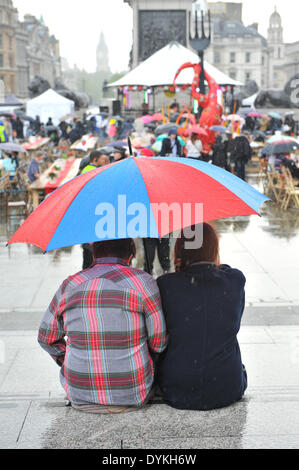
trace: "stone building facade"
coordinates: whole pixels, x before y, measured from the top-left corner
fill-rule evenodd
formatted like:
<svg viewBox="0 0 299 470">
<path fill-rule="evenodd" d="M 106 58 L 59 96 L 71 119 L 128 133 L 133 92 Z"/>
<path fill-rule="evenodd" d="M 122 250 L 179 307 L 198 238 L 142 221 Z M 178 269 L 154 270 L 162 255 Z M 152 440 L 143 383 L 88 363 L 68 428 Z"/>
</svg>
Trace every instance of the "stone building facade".
<svg viewBox="0 0 299 470">
<path fill-rule="evenodd" d="M 299 41 L 291 44 L 284 44 L 282 19 L 276 9 L 270 17 L 268 33 L 266 38 L 260 34 L 257 22 L 249 26 L 245 26 L 242 19 L 243 13 L 243 7 L 242 3 L 223 2 L 207 3 L 212 15 L 212 40 L 211 45 L 206 51 L 206 60 L 228 75 L 244 84 L 251 80 L 255 80 L 260 88 L 283 88 L 286 83 L 294 74 L 299 72 Z M 123 0 L 132 7 L 134 20 L 133 43 L 131 63 L 131 68 L 136 66 L 154 52 L 174 39 L 189 47 L 189 14 L 196 7 L 204 6 L 206 0 L 163 0 Z M 178 27 L 172 26 L 172 14 L 177 15 Z M 163 34 L 158 32 L 163 29 Z"/>
<path fill-rule="evenodd" d="M 31 15 L 26 15 L 23 21 L 19 21 L 17 9 L 14 8 L 12 0 L 0 0 L 0 80 L 3 80 L 5 89 L 5 95 L 14 94 L 21 98 L 28 98 L 28 86 L 35 75 L 40 75 L 51 83 L 53 87 L 55 79 L 60 77 L 61 73 L 59 43 L 55 37 L 50 34 L 49 30 L 41 18 L 40 20 Z"/>
<path fill-rule="evenodd" d="M 13 94 L 17 94 L 17 75 L 16 52 L 16 37 L 15 32 L 17 27 L 18 17 L 17 11 L 13 6 L 12 0 L 0 0 L 0 80 L 2 80 L 4 84 L 4 91 L 5 95 Z"/>
<path fill-rule="evenodd" d="M 18 22 L 16 33 L 17 64 L 18 72 L 18 95 L 24 99 L 28 94 L 28 86 L 35 76 L 39 75 L 48 80 L 51 86 L 54 86 L 55 80 L 61 78 L 61 67 L 59 42 L 54 36 L 50 34 L 48 27 L 44 23 L 42 19 L 39 20 L 31 15 L 25 15 L 23 22 Z"/>
</svg>

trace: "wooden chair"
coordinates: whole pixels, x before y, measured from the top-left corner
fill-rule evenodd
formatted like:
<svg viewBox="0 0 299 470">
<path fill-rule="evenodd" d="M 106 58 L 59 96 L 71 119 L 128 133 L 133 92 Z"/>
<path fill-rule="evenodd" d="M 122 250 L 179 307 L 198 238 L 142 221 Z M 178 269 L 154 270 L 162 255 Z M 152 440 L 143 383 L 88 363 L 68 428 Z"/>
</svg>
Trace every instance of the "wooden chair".
<svg viewBox="0 0 299 470">
<path fill-rule="evenodd" d="M 275 171 L 272 171 L 268 172 L 268 186 L 266 192 L 266 194 L 269 198 L 272 193 L 273 193 L 275 200 L 276 203 L 280 204 L 281 202 L 281 197 L 285 189 L 285 179 L 279 172 L 274 170 Z"/>
<path fill-rule="evenodd" d="M 285 189 L 285 194 L 281 204 L 281 206 L 283 210 L 287 210 L 291 202 L 292 201 L 293 201 L 296 208 L 299 209 L 299 188 L 296 187 L 295 184 L 294 180 L 289 169 L 290 168 L 283 167 L 282 170 L 285 180 L 286 184 Z"/>
<path fill-rule="evenodd" d="M 13 181 L 10 181 L 8 185 L 6 185 L 5 192 L 6 217 L 7 221 L 12 215 L 12 211 L 17 208 L 18 210 L 17 216 L 28 216 L 28 186 L 27 173 L 28 165 L 21 165 L 17 170 Z"/>
</svg>

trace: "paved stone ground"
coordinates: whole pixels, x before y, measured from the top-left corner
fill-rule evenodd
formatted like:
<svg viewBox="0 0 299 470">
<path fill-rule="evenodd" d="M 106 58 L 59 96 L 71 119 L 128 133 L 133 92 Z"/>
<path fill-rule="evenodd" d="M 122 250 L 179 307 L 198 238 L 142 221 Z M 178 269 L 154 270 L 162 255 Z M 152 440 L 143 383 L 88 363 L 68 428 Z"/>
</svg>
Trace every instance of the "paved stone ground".
<svg viewBox="0 0 299 470">
<path fill-rule="evenodd" d="M 276 326 L 243 326 L 239 337 L 243 359 L 248 371 L 249 381 L 249 388 L 243 401 L 224 409 L 208 412 L 178 411 L 164 405 L 150 405 L 141 411 L 119 416 L 84 415 L 64 406 L 64 393 L 58 382 L 59 368 L 39 347 L 36 341 L 36 331 L 2 331 L 0 337 L 2 365 L 0 363 L 0 447 L 10 449 L 47 448 L 70 449 L 82 448 L 93 449 L 130 449 L 143 448 L 147 449 L 214 448 L 299 448 L 299 326 L 285 325 Z M 263 313 L 268 316 L 267 307 Z"/>
</svg>

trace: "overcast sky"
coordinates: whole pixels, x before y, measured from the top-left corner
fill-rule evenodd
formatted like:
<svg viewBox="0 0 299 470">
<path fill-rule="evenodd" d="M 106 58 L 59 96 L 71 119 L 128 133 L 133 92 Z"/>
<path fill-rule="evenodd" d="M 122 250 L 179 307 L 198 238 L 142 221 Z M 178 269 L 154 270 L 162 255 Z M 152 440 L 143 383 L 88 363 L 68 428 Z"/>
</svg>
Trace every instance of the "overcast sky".
<svg viewBox="0 0 299 470">
<path fill-rule="evenodd" d="M 21 19 L 25 13 L 30 13 L 38 17 L 42 15 L 51 33 L 56 35 L 60 42 L 62 56 L 67 58 L 72 66 L 75 62 L 79 68 L 84 68 L 91 72 L 95 71 L 96 65 L 95 50 L 102 30 L 104 32 L 110 55 L 110 66 L 113 72 L 127 70 L 132 42 L 133 17 L 131 8 L 122 0 L 17 0 L 13 0 L 14 5 L 19 11 Z M 296 0 L 243 0 L 243 20 L 246 25 L 259 21 L 261 34 L 266 35 L 270 15 L 274 10 L 274 6 L 277 5 L 278 10 L 282 17 L 284 28 L 284 37 L 286 42 L 299 41 L 298 22 L 298 6 Z"/>
</svg>

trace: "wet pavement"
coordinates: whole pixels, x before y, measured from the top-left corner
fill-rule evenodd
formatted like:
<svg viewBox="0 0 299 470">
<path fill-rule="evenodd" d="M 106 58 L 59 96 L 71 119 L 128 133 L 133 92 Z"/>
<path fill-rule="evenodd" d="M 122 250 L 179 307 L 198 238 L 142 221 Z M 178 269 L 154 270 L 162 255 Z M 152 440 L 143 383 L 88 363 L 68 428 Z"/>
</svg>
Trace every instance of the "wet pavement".
<svg viewBox="0 0 299 470">
<path fill-rule="evenodd" d="M 241 217 L 216 222 L 221 238 L 221 256 L 222 262 L 241 269 L 247 278 L 246 295 L 246 309 L 239 338 L 244 362 L 248 371 L 249 388 L 243 401 L 229 408 L 205 413 L 178 411 L 162 405 L 151 405 L 141 411 L 121 416 L 96 416 L 84 415 L 64 406 L 64 393 L 59 383 L 57 366 L 39 347 L 36 340 L 37 330 L 42 316 L 59 285 L 67 276 L 81 270 L 82 252 L 80 246 L 44 255 L 37 248 L 19 245 L 6 248 L 4 244 L 22 221 L 15 216 L 7 224 L 4 218 L 0 219 L 0 257 L 1 273 L 0 298 L 0 447 L 5 448 L 182 448 L 299 448 L 299 286 L 298 277 L 299 255 L 299 212 L 295 210 L 284 212 L 271 204 L 262 209 L 263 217 Z M 136 263 L 142 268 L 143 256 L 141 245 Z M 160 275 L 159 265 L 155 262 L 155 274 Z"/>
</svg>

